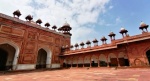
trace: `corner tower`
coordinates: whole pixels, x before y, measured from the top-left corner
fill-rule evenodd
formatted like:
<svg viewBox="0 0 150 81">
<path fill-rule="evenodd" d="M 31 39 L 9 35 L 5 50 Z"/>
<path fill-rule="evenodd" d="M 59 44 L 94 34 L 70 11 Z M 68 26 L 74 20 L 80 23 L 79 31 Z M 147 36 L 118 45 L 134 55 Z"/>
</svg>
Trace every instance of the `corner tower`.
<svg viewBox="0 0 150 81">
<path fill-rule="evenodd" d="M 65 36 L 65 40 L 66 44 L 65 42 L 65 47 L 68 46 L 70 47 L 71 42 L 71 38 L 72 34 L 71 35 L 70 30 L 72 30 L 72 26 L 71 28 L 70 24 L 68 24 L 67 22 L 65 23 L 64 24 L 61 28 L 58 28 L 62 30 L 61 31 Z"/>
</svg>

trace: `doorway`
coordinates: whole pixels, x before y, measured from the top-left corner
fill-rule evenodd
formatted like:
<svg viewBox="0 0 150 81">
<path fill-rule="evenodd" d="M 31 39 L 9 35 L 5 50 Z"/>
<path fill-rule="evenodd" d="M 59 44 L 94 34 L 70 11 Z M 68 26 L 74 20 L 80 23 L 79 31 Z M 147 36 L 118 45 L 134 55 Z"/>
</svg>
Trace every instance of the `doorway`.
<svg viewBox="0 0 150 81">
<path fill-rule="evenodd" d="M 150 51 L 149 49 L 146 53 L 147 58 L 150 65 Z"/>
<path fill-rule="evenodd" d="M 7 51 L 6 51 L 2 49 L 0 49 L 0 71 L 5 70 L 6 66 L 7 59 L 8 55 Z"/>
<path fill-rule="evenodd" d="M 14 47 L 8 44 L 1 44 L 0 47 L 0 70 L 3 71 L 3 70 L 7 70 L 11 69 L 12 71 L 13 67 L 13 63 L 15 54 L 16 51 Z"/>
<path fill-rule="evenodd" d="M 38 52 L 37 61 L 36 65 L 36 69 L 46 68 L 46 63 L 47 57 L 47 53 L 44 49 L 40 49 Z"/>
</svg>

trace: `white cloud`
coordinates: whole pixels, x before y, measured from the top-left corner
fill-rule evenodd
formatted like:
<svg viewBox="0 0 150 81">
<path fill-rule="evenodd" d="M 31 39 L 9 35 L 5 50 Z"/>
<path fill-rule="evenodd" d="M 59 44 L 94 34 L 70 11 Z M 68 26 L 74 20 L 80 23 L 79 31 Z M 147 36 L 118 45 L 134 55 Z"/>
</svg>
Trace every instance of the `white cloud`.
<svg viewBox="0 0 150 81">
<path fill-rule="evenodd" d="M 11 1 L 7 0 L 1 0 L 0 5 L 0 12 L 1 12 L 8 15 L 12 15 L 13 11 L 17 10 L 18 9 L 20 10 L 22 14 L 21 19 L 25 20 L 24 19 L 26 15 L 30 14 L 34 16 L 34 20 L 37 20 L 38 18 L 42 19 L 43 23 L 49 22 L 51 25 L 51 26 L 55 24 L 56 25 L 59 27 L 62 26 L 65 21 L 65 17 L 66 18 L 68 23 L 73 27 L 72 34 L 73 34 L 72 39 L 72 43 L 74 44 L 79 41 L 86 40 L 91 37 L 89 35 L 95 34 L 94 33 L 94 32 L 96 33 L 95 29 L 86 26 L 86 24 L 93 24 L 98 23 L 98 21 L 99 15 L 100 15 L 106 11 L 105 7 L 109 0 L 20 0 L 22 1 L 15 0 Z M 116 21 L 117 22 L 119 21 L 119 17 Z M 113 6 L 108 7 L 111 8 L 113 8 Z"/>
<path fill-rule="evenodd" d="M 109 9 L 112 9 L 113 8 L 112 4 L 110 7 L 109 5 Z"/>
<path fill-rule="evenodd" d="M 117 17 L 116 20 L 116 24 L 121 22 L 121 21 L 120 17 Z"/>
</svg>

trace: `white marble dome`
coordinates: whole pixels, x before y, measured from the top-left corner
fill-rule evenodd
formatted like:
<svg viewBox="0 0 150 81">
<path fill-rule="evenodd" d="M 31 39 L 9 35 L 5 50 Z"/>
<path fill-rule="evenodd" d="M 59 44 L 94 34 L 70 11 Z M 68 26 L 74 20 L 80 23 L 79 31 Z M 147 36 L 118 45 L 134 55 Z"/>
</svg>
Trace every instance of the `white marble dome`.
<svg viewBox="0 0 150 81">
<path fill-rule="evenodd" d="M 140 25 L 140 27 L 147 26 L 144 22 L 141 22 Z"/>
<path fill-rule="evenodd" d="M 63 26 L 69 26 L 70 28 L 70 23 L 69 25 L 66 21 Z"/>
<path fill-rule="evenodd" d="M 122 27 L 120 30 L 124 30 L 126 29 Z"/>
</svg>

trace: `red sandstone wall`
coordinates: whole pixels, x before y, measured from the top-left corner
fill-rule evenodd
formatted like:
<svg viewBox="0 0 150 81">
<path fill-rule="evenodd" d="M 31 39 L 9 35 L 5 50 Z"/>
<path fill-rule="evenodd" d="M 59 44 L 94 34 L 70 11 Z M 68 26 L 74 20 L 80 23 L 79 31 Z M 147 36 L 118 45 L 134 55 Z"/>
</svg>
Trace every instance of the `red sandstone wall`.
<svg viewBox="0 0 150 81">
<path fill-rule="evenodd" d="M 43 47 L 45 47 L 51 50 L 52 54 L 52 63 L 58 63 L 60 62 L 58 56 L 60 53 L 62 45 L 63 46 L 70 45 L 70 38 L 66 38 L 65 36 L 60 35 L 46 31 L 42 30 L 32 27 L 22 24 L 12 21 L 6 19 L 0 18 L 0 43 L 5 42 L 3 41 L 7 41 L 14 42 L 20 49 L 19 60 L 19 64 L 31 64 L 36 63 L 37 56 L 38 54 L 38 50 Z M 30 23 L 29 21 L 28 23 Z"/>
<path fill-rule="evenodd" d="M 149 64 L 146 56 L 146 50 L 147 52 L 150 48 L 150 40 L 145 40 L 141 41 L 132 43 L 128 43 L 127 47 L 128 51 L 128 55 L 130 59 L 131 66 L 145 66 Z"/>
<path fill-rule="evenodd" d="M 130 66 L 134 67 L 145 66 L 149 65 L 149 63 L 147 59 L 146 53 L 149 49 L 150 51 L 150 39 L 146 39 L 146 40 L 139 41 L 127 43 L 125 43 L 117 45 L 117 48 L 116 49 L 112 49 L 99 51 L 84 53 L 72 55 L 64 56 L 66 60 L 67 62 L 67 60 L 71 60 L 73 62 L 74 60 L 72 59 L 77 58 L 78 61 L 78 58 L 82 58 L 84 61 L 85 57 L 89 56 L 87 57 L 92 58 L 93 55 L 95 55 L 98 59 L 100 55 L 103 54 L 105 55 L 106 59 L 108 59 L 109 54 L 113 53 L 118 59 L 119 53 L 123 52 L 121 53 L 125 53 L 123 54 L 127 55 L 128 58 L 130 63 Z M 82 49 L 78 49 L 81 50 L 82 52 Z"/>
</svg>

